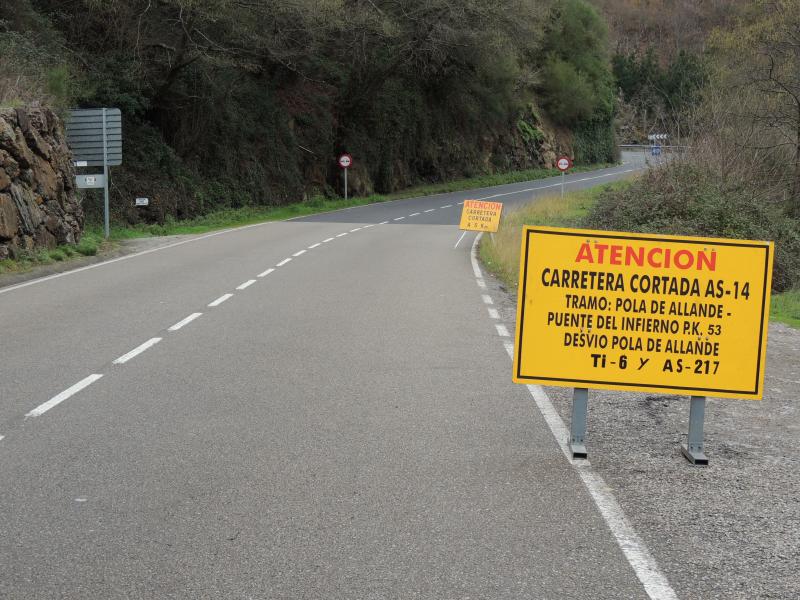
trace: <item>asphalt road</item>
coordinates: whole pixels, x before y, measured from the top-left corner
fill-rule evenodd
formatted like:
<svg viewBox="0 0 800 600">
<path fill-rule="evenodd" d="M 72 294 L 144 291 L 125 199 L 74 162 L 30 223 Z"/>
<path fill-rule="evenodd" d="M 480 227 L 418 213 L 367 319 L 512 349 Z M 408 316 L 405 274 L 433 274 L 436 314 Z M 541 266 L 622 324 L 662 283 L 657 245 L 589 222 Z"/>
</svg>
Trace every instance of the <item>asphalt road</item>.
<svg viewBox="0 0 800 600">
<path fill-rule="evenodd" d="M 470 256 L 474 233 L 459 242 L 458 217 L 463 199 L 493 197 L 510 205 L 556 189 L 557 179 L 375 205 L 193 238 L 185 243 L 46 280 L 0 290 L 0 598 L 647 598 L 645 586 L 604 507 L 601 511 L 584 474 L 569 463 L 525 387 L 512 385 L 506 338 L 477 282 Z M 570 188 L 585 187 L 626 176 L 633 164 L 569 177 Z"/>
</svg>

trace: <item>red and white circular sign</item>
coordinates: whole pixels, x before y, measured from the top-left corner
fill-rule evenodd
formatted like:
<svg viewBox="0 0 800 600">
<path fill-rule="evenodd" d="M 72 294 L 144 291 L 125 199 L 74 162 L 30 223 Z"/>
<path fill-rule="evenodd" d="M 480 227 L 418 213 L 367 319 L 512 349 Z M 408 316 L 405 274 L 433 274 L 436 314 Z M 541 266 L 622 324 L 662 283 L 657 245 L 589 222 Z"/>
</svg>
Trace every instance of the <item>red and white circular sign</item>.
<svg viewBox="0 0 800 600">
<path fill-rule="evenodd" d="M 560 171 L 565 172 L 570 169 L 573 165 L 572 161 L 569 157 L 563 156 L 558 158 L 556 166 Z"/>
<path fill-rule="evenodd" d="M 351 155 L 347 154 L 342 154 L 339 158 L 338 162 L 341 168 L 348 169 L 352 164 L 352 159 Z"/>
</svg>

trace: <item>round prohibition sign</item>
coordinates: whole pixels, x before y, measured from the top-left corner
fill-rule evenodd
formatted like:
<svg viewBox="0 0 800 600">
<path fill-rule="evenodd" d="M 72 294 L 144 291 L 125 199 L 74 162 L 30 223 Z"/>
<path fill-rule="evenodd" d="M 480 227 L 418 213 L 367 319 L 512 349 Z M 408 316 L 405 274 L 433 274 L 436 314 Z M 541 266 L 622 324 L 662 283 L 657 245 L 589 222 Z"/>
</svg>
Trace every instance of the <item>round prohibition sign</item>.
<svg viewBox="0 0 800 600">
<path fill-rule="evenodd" d="M 352 164 L 352 156 L 348 154 L 343 154 L 338 158 L 338 163 L 341 168 L 345 169 L 349 168 Z"/>
<path fill-rule="evenodd" d="M 570 169 L 573 165 L 572 161 L 569 157 L 563 156 L 558 158 L 556 165 L 561 172 L 565 172 Z"/>
</svg>

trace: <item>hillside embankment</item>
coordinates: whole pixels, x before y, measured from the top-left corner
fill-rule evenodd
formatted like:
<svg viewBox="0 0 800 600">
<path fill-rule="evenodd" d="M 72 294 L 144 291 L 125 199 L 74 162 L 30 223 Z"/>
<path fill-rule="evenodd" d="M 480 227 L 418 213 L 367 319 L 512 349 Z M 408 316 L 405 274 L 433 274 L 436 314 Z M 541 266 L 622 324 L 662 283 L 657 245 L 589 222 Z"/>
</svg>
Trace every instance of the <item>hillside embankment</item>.
<svg viewBox="0 0 800 600">
<path fill-rule="evenodd" d="M 83 211 L 75 193 L 69 150 L 65 142 L 62 123 L 56 114 L 47 108 L 13 109 L 0 109 L 0 260 L 18 257 L 20 253 L 38 248 L 52 248 L 64 244 L 75 244 L 80 241 L 83 225 Z"/>
</svg>

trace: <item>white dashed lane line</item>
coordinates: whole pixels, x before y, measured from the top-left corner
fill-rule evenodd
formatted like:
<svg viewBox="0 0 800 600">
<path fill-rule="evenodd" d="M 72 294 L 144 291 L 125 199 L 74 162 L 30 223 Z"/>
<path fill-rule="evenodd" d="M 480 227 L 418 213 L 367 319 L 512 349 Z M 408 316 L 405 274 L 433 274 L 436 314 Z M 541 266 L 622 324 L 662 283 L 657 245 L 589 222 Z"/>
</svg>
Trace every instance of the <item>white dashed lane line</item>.
<svg viewBox="0 0 800 600">
<path fill-rule="evenodd" d="M 477 279 L 476 281 L 478 286 L 483 289 L 487 289 L 485 288 L 487 287 L 485 281 L 482 279 Z"/>
<path fill-rule="evenodd" d="M 410 217 L 414 217 L 419 215 L 422 213 L 416 212 L 418 213 L 413 213 L 408 216 Z"/>
<path fill-rule="evenodd" d="M 169 330 L 167 331 L 174 332 L 179 330 L 201 316 L 204 313 L 195 312 L 167 329 Z"/>
<path fill-rule="evenodd" d="M 314 249 L 320 246 L 322 244 L 320 243 L 316 243 L 308 247 L 309 250 Z"/>
<path fill-rule="evenodd" d="M 488 310 L 490 318 L 493 319 L 500 319 L 500 317 L 499 313 L 496 309 L 490 308 Z"/>
<path fill-rule="evenodd" d="M 484 303 L 488 305 L 493 305 L 494 303 L 492 299 L 489 295 L 483 294 L 482 297 Z"/>
<path fill-rule="evenodd" d="M 208 304 L 208 307 L 216 307 L 220 305 L 224 302 L 233 297 L 233 294 L 229 293 L 228 293 L 221 296 L 212 302 Z"/>
<path fill-rule="evenodd" d="M 395 221 L 399 221 L 404 219 L 407 218 L 403 216 L 403 217 L 394 218 L 393 220 Z"/>
<path fill-rule="evenodd" d="M 334 237 L 339 238 L 348 235 L 348 232 L 344 232 L 342 233 L 338 234 Z"/>
<path fill-rule="evenodd" d="M 281 267 L 291 262 L 292 258 L 287 258 L 280 262 L 275 266 L 280 267 Z"/>
<path fill-rule="evenodd" d="M 256 279 L 251 279 L 247 281 L 238 286 L 237 287 L 236 289 L 241 291 L 246 289 L 255 283 L 256 283 Z"/>
<path fill-rule="evenodd" d="M 351 230 L 350 229 L 350 233 L 353 233 L 361 230 L 363 228 L 361 227 L 357 227 L 359 228 L 355 228 Z"/>
<path fill-rule="evenodd" d="M 101 374 L 92 374 L 69 388 L 60 393 L 26 414 L 25 417 L 36 417 L 40 416 L 46 412 L 103 377 Z"/>
<path fill-rule="evenodd" d="M 389 223 L 389 221 L 382 221 L 384 222 L 380 222 L 379 225 L 384 225 Z"/>
<path fill-rule="evenodd" d="M 449 205 L 445 205 L 439 208 L 443 209 L 448 208 L 449 208 L 453 206 L 452 204 L 447 204 Z"/>
<path fill-rule="evenodd" d="M 434 211 L 437 209 L 429 209 L 424 211 L 425 213 L 429 213 Z"/>
<path fill-rule="evenodd" d="M 502 337 L 510 337 L 509 331 L 508 330 L 505 325 L 501 324 L 497 324 L 495 325 L 498 335 Z"/>
<path fill-rule="evenodd" d="M 114 360 L 112 364 L 120 365 L 126 363 L 145 351 L 159 343 L 163 338 L 156 337 L 149 340 L 125 354 Z"/>
<path fill-rule="evenodd" d="M 324 240 L 323 239 L 323 243 L 327 243 L 331 241 L 334 241 L 335 238 L 331 237 Z"/>
<path fill-rule="evenodd" d="M 297 252 L 292 255 L 294 257 L 298 257 L 306 253 L 307 251 L 308 250 L 304 249 Z"/>
<path fill-rule="evenodd" d="M 259 278 L 261 278 L 265 277 L 270 274 L 274 272 L 275 270 L 274 268 L 270 268 L 266 270 L 258 275 Z"/>
</svg>

